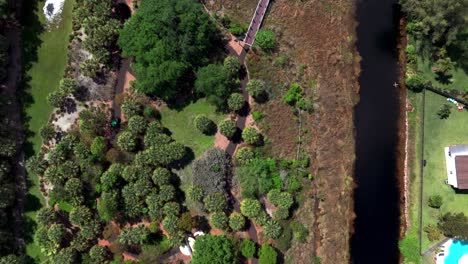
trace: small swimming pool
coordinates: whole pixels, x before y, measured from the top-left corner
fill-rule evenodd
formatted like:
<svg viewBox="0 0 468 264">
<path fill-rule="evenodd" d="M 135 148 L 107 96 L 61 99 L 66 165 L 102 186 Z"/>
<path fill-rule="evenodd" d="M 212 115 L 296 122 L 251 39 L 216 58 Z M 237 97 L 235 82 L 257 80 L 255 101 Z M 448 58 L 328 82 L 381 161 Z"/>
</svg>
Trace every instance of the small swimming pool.
<svg viewBox="0 0 468 264">
<path fill-rule="evenodd" d="M 468 254 L 468 241 L 460 241 L 454 240 L 450 246 L 448 250 L 448 257 L 447 255 L 444 261 L 444 264 L 459 264 L 459 262 L 463 255 Z"/>
</svg>

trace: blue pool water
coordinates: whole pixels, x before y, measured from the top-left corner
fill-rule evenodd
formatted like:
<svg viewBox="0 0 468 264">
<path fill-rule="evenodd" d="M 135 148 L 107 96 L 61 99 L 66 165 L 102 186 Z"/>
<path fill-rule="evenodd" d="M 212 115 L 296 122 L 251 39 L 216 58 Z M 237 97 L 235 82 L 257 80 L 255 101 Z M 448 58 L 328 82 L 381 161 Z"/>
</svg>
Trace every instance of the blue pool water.
<svg viewBox="0 0 468 264">
<path fill-rule="evenodd" d="M 458 262 L 463 255 L 468 254 L 468 241 L 453 241 L 453 242 L 449 248 L 449 255 L 445 258 L 444 263 L 445 264 L 458 264 Z"/>
</svg>

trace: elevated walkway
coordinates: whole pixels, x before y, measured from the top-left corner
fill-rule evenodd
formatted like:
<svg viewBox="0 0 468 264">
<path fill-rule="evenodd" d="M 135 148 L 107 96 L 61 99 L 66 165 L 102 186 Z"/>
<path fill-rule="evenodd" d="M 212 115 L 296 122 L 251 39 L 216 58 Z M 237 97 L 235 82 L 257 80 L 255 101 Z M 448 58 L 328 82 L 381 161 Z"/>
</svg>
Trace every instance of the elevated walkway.
<svg viewBox="0 0 468 264">
<path fill-rule="evenodd" d="M 249 46 L 252 46 L 255 40 L 256 35 L 262 23 L 263 19 L 268 7 L 270 0 L 259 0 L 259 1 L 256 8 L 255 13 L 252 19 L 244 39 L 244 43 Z"/>
</svg>

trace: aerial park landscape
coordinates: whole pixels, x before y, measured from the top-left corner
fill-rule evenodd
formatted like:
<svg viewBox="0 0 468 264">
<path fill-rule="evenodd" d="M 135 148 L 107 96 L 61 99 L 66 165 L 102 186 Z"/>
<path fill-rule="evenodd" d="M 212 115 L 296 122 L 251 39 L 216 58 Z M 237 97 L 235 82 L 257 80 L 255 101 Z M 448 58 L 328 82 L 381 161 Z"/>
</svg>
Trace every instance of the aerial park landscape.
<svg viewBox="0 0 468 264">
<path fill-rule="evenodd" d="M 0 0 L 0 263 L 261 263 L 400 263 L 445 264 L 468 263 L 468 136 L 466 132 L 468 89 L 466 40 L 468 4 L 465 0 L 432 1 L 428 0 L 299 1 L 237 0 L 209 1 L 181 0 Z"/>
</svg>

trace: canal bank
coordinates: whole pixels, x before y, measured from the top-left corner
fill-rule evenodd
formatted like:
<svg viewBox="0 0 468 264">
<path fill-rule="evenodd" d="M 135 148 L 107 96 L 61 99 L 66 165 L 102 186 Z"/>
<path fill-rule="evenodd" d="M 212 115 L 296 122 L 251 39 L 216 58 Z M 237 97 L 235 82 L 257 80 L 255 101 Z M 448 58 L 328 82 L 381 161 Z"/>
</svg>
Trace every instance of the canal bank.
<svg viewBox="0 0 468 264">
<path fill-rule="evenodd" d="M 404 187 L 403 177 L 404 169 L 405 120 L 404 116 L 405 102 L 404 87 L 400 86 L 400 74 L 398 46 L 399 26 L 399 9 L 396 0 L 362 0 L 357 3 L 356 18 L 359 24 L 357 28 L 357 48 L 361 57 L 361 74 L 359 78 L 360 88 L 360 101 L 355 109 L 356 147 L 355 179 L 357 186 L 354 192 L 354 204 L 355 212 L 354 233 L 351 239 L 351 257 L 353 263 L 399 263 L 398 242 L 401 230 L 400 225 L 405 221 L 400 216 L 400 209 L 404 209 L 404 197 L 399 190 Z"/>
</svg>

